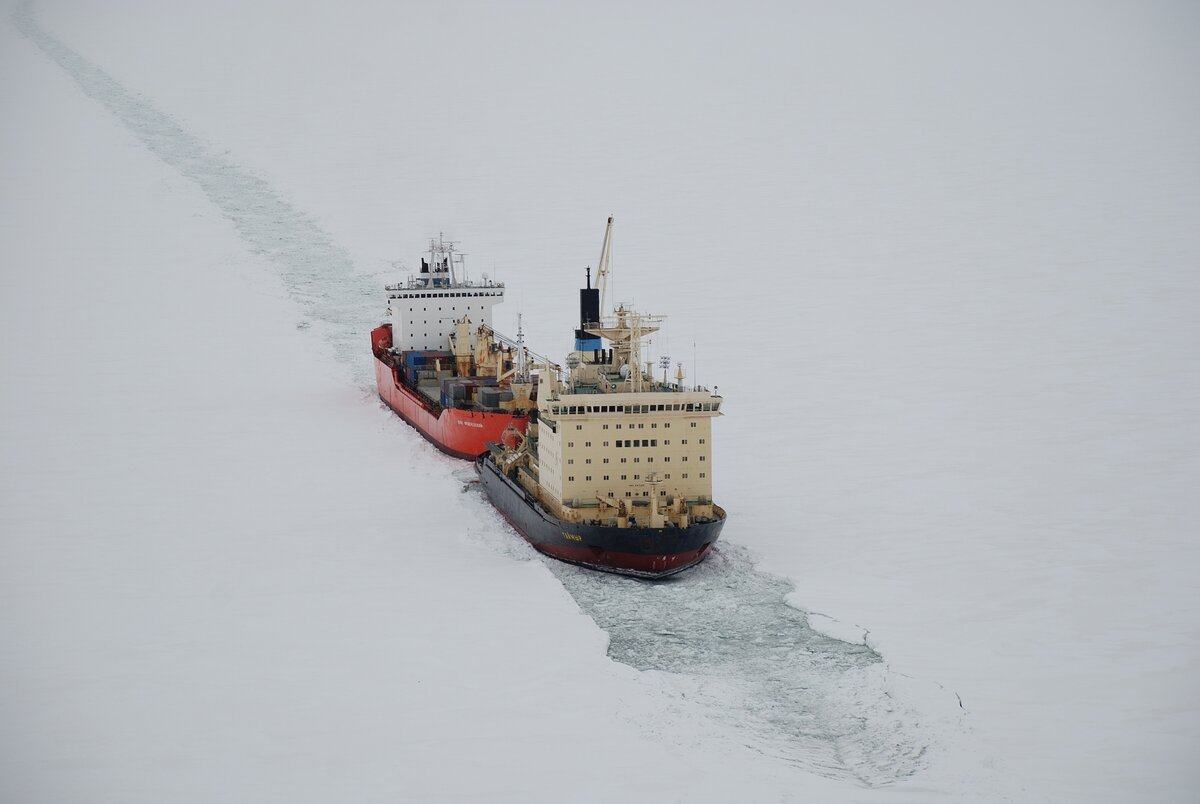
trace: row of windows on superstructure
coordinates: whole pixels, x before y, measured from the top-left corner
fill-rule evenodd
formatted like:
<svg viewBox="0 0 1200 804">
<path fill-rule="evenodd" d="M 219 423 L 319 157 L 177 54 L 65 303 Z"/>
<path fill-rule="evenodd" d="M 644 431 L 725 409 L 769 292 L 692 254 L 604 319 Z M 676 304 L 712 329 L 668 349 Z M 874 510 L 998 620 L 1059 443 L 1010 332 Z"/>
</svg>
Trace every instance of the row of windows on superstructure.
<svg viewBox="0 0 1200 804">
<path fill-rule="evenodd" d="M 425 292 L 419 293 L 404 291 L 400 291 L 398 295 L 393 296 L 390 298 L 428 298 L 461 297 L 498 296 L 502 294 L 496 292 L 479 291 L 475 292 Z"/>
<path fill-rule="evenodd" d="M 662 463 L 671 463 L 671 456 L 661 456 Z M 655 460 L 655 456 L 646 456 L 645 463 L 653 463 Z M 636 464 L 641 462 L 641 456 L 632 457 L 632 462 Z M 690 456 L 683 456 L 679 457 L 679 462 L 688 462 Z M 621 457 L 618 461 L 622 464 L 628 463 L 629 459 L 625 457 Z M 567 461 L 567 465 L 574 465 L 576 460 L 570 457 Z M 590 465 L 593 463 L 593 458 L 586 458 L 583 462 Z M 610 464 L 610 458 L 606 457 L 602 459 L 602 464 Z M 706 462 L 706 455 L 699 455 L 699 462 Z"/>
<path fill-rule="evenodd" d="M 620 448 L 623 446 L 627 448 L 634 447 L 658 447 L 658 439 L 645 439 L 619 440 L 615 440 L 615 447 Z M 570 441 L 566 443 L 568 448 L 574 448 L 576 442 Z M 587 449 L 592 447 L 592 441 L 587 441 L 583 444 Z M 665 447 L 671 445 L 670 439 L 665 439 L 663 443 Z M 605 447 L 610 446 L 610 441 L 606 440 L 601 443 Z M 706 438 L 699 438 L 699 444 L 706 444 Z M 685 446 L 690 442 L 685 438 L 680 443 Z"/>
<path fill-rule="evenodd" d="M 651 463 L 655 462 L 655 456 L 645 456 L 645 463 Z M 663 463 L 671 463 L 671 456 L 660 456 Z M 641 456 L 636 456 L 631 459 L 633 463 L 641 463 Z M 689 456 L 679 456 L 679 462 L 688 462 Z M 623 464 L 629 462 L 629 458 L 621 457 L 618 461 Z M 567 465 L 575 465 L 575 459 L 570 457 L 567 461 Z M 707 456 L 699 454 L 698 458 L 700 462 L 705 462 Z M 593 462 L 593 458 L 587 458 L 583 461 L 590 466 Z M 610 463 L 610 458 L 606 457 L 601 460 L 605 464 Z"/>
<path fill-rule="evenodd" d="M 576 477 L 568 475 L 567 482 L 574 482 Z M 634 473 L 633 480 L 641 480 L 641 475 Z M 593 476 L 585 476 L 584 481 L 589 482 L 593 480 Z M 627 480 L 629 476 L 624 474 L 619 476 L 621 480 Z M 610 481 L 610 476 L 605 474 L 602 481 Z M 688 479 L 688 473 L 681 474 L 681 479 Z M 698 474 L 700 478 L 706 478 L 706 473 L 702 472 Z M 667 493 L 666 490 L 660 490 L 660 495 L 664 497 Z M 607 492 L 607 496 L 611 497 L 615 496 L 611 490 Z M 671 479 L 670 473 L 664 475 L 664 479 Z M 649 496 L 649 491 L 644 491 L 642 496 Z"/>
<path fill-rule="evenodd" d="M 692 412 L 705 411 L 719 411 L 719 403 L 677 403 L 675 404 L 626 405 L 589 405 L 567 406 L 551 406 L 551 413 L 558 415 L 576 415 L 594 413 L 630 413 L 637 414 L 657 412 L 680 411 Z"/>
<path fill-rule="evenodd" d="M 645 422 L 631 423 L 628 424 L 628 429 L 645 429 Z M 657 429 L 659 422 L 650 422 L 650 429 Z M 664 429 L 670 429 L 672 423 L 664 422 L 663 425 Z M 696 428 L 698 426 L 696 421 L 690 421 L 690 428 Z M 608 430 L 610 425 L 605 422 L 602 426 L 602 430 Z M 623 425 L 620 423 L 616 423 L 614 429 L 621 430 Z M 577 431 L 583 431 L 583 424 L 576 424 Z M 542 421 L 550 421 L 543 418 Z"/>
<path fill-rule="evenodd" d="M 636 423 L 636 429 L 645 429 L 645 423 Z M 650 422 L 650 429 L 657 429 L 658 422 Z M 690 421 L 690 428 L 696 428 L 698 426 L 696 421 Z M 576 424 L 576 431 L 583 431 L 583 424 Z M 635 423 L 629 423 L 628 429 L 633 430 L 635 427 Z M 663 423 L 664 429 L 670 429 L 670 423 Z M 605 430 L 609 430 L 609 424 L 606 423 L 601 426 Z M 619 430 L 622 429 L 622 424 L 618 423 L 614 427 Z"/>
<path fill-rule="evenodd" d="M 628 439 L 626 440 L 617 440 L 613 443 L 615 448 L 626 448 L 630 449 L 639 448 L 658 447 L 658 439 Z M 632 457 L 632 463 L 641 463 L 644 456 L 646 464 L 655 462 L 655 455 Z M 666 455 L 657 455 L 664 464 L 672 461 L 672 456 Z M 689 455 L 676 456 L 679 462 L 689 462 Z M 707 457 L 704 453 L 696 456 L 700 462 L 706 462 Z M 626 457 L 620 457 L 619 462 L 623 464 L 627 463 L 631 460 Z M 566 463 L 573 466 L 576 462 L 574 458 L 568 458 Z M 593 462 L 593 458 L 584 458 L 584 462 L 590 466 Z M 610 457 L 604 457 L 600 460 L 605 464 L 610 463 Z M 609 447 L 610 441 L 603 441 L 603 447 Z M 688 445 L 688 439 L 682 439 L 681 444 Z M 664 446 L 670 446 L 670 440 L 664 440 Z M 568 448 L 574 447 L 574 442 L 568 442 Z M 585 443 L 585 447 L 591 447 L 591 441 Z M 699 439 L 701 444 L 705 444 L 705 439 Z"/>
<path fill-rule="evenodd" d="M 450 311 L 456 312 L 458 308 L 456 306 L 452 306 Z M 467 305 L 463 307 L 466 310 L 470 310 L 471 306 Z M 411 312 L 415 312 L 415 308 L 410 306 L 409 311 Z M 422 307 L 423 311 L 428 312 L 429 308 L 427 307 Z M 479 305 L 478 309 L 483 310 L 485 306 Z M 443 308 L 439 306 L 438 310 L 442 312 Z"/>
</svg>

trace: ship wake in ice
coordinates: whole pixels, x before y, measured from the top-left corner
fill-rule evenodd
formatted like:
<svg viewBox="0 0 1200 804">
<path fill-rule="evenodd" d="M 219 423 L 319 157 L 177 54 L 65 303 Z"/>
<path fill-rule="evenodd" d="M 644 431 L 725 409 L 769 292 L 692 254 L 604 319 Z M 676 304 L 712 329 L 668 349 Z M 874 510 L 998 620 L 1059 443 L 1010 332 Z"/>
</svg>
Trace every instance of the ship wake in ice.
<svg viewBox="0 0 1200 804">
<path fill-rule="evenodd" d="M 158 158 L 197 184 L 216 208 L 230 221 L 251 251 L 269 260 L 276 267 L 290 294 L 331 346 L 341 362 L 354 367 L 356 380 L 365 383 L 370 375 L 361 348 L 378 312 L 377 288 L 369 278 L 356 274 L 348 255 L 312 219 L 282 198 L 268 183 L 207 146 L 149 100 L 130 91 L 104 71 L 44 31 L 38 23 L 30 2 L 19 6 L 13 18 L 18 29 L 75 79 L 83 92 L 106 108 Z"/>
<path fill-rule="evenodd" d="M 551 566 L 582 607 L 610 636 L 609 656 L 635 668 L 679 675 L 678 689 L 721 724 L 741 733 L 744 742 L 757 750 L 830 776 L 851 776 L 870 786 L 908 777 L 921 767 L 927 747 L 911 727 L 914 714 L 888 692 L 888 667 L 873 648 L 825 636 L 809 626 L 806 615 L 784 601 L 793 588 L 789 581 L 755 570 L 745 550 L 727 543 L 698 568 L 661 583 L 605 575 L 557 563 Z"/>
<path fill-rule="evenodd" d="M 933 713 L 953 723 L 963 714 L 952 693 L 894 674 L 881 654 L 862 640 L 846 640 L 827 635 L 809 624 L 810 615 L 786 601 L 795 588 L 789 580 L 757 570 L 747 550 L 727 541 L 719 544 L 702 564 L 664 580 L 651 581 L 594 571 L 538 555 L 489 508 L 481 506 L 476 541 L 518 559 L 540 560 L 554 573 L 586 614 L 609 636 L 608 656 L 619 662 L 656 675 L 675 696 L 677 717 L 707 719 L 751 749 L 823 776 L 851 779 L 870 787 L 907 779 L 925 767 L 934 746 L 932 733 L 923 725 Z M 938 712 L 923 711 L 908 698 L 914 690 Z M 455 477 L 468 482 L 470 474 L 460 470 Z M 639 715 L 641 726 L 655 729 Z M 669 722 L 659 726 L 670 733 Z"/>
<path fill-rule="evenodd" d="M 648 583 L 544 560 L 582 608 L 610 637 L 609 655 L 617 661 L 656 674 L 679 695 L 678 716 L 711 718 L 753 749 L 820 774 L 856 779 L 866 785 L 886 784 L 912 775 L 923 766 L 930 744 L 911 707 L 904 703 L 881 655 L 867 645 L 828 637 L 811 628 L 806 614 L 786 604 L 790 582 L 755 570 L 745 551 L 726 542 L 701 566 L 670 580 Z M 357 273 L 348 255 L 309 217 L 286 201 L 268 183 L 206 146 L 148 100 L 126 89 L 109 75 L 41 29 L 28 3 L 13 15 L 18 29 L 70 75 L 86 94 L 105 107 L 154 154 L 194 182 L 233 225 L 251 250 L 269 260 L 300 308 L 363 388 L 371 381 L 368 335 L 381 305 L 373 278 Z M 479 498 L 481 542 L 517 557 L 534 555 Z M 432 469 L 453 482 L 456 470 L 440 457 Z"/>
</svg>

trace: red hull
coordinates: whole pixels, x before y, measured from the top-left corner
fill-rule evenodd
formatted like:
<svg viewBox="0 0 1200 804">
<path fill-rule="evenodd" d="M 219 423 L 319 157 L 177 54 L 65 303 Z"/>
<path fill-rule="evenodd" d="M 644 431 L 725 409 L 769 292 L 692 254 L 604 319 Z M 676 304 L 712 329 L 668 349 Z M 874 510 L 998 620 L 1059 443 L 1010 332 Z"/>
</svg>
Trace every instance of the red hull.
<svg viewBox="0 0 1200 804">
<path fill-rule="evenodd" d="M 487 442 L 499 442 L 501 434 L 510 423 L 520 432 L 524 432 L 528 418 L 507 413 L 493 413 L 456 409 L 439 409 L 435 412 L 424 398 L 400 382 L 395 370 L 376 357 L 375 368 L 379 397 L 397 414 L 443 452 L 458 458 L 472 460 L 486 449 Z"/>
</svg>

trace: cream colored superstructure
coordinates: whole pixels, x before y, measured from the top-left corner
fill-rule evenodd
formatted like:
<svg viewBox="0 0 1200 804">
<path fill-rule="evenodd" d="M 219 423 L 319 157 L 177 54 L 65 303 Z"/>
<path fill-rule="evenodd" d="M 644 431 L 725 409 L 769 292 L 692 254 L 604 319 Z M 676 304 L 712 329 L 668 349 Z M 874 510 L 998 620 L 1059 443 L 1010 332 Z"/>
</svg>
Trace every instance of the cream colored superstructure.
<svg viewBox="0 0 1200 804">
<path fill-rule="evenodd" d="M 721 415 L 722 398 L 704 389 L 656 382 L 646 373 L 619 372 L 613 365 L 584 362 L 576 352 L 576 364 L 567 383 L 560 381 L 556 367 L 544 366 L 538 372 L 538 422 L 531 426 L 518 476 L 523 485 L 557 516 L 569 521 L 594 521 L 606 524 L 685 527 L 691 521 L 713 517 L 712 419 Z M 636 384 L 642 391 L 627 390 Z"/>
<path fill-rule="evenodd" d="M 706 392 L 648 393 L 561 394 L 539 402 L 539 473 L 542 485 L 568 505 L 600 498 L 640 498 L 678 496 L 690 501 L 712 500 L 711 420 L 720 414 L 720 399 Z"/>
<path fill-rule="evenodd" d="M 656 381 L 641 358 L 643 338 L 657 331 L 663 318 L 618 306 L 609 317 L 602 315 L 613 221 L 610 216 L 601 253 L 597 289 L 589 285 L 580 291 L 581 322 L 576 334 L 576 350 L 567 358 L 568 376 L 564 382 L 560 368 L 545 361 L 535 367 L 537 418 L 530 421 L 524 438 L 513 432 L 509 445 L 493 454 L 502 471 L 560 520 L 620 527 L 685 528 L 691 523 L 724 518 L 724 511 L 713 503 L 712 420 L 721 414 L 722 397 L 703 388 L 683 386 L 683 369 L 680 365 L 673 383 Z"/>
</svg>

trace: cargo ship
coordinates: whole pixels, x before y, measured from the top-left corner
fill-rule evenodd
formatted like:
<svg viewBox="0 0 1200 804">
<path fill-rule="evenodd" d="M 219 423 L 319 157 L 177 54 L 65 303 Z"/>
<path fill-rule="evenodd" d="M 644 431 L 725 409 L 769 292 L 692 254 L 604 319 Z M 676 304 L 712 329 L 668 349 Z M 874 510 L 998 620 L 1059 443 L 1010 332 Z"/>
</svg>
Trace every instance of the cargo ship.
<svg viewBox="0 0 1200 804">
<path fill-rule="evenodd" d="M 727 513 L 712 501 L 711 421 L 720 415 L 723 399 L 702 386 L 685 387 L 682 365 L 678 365 L 673 382 L 668 381 L 669 358 L 659 358 L 664 374 L 659 381 L 642 359 L 643 338 L 656 331 L 662 319 L 618 306 L 610 316 L 600 316 L 609 270 L 613 218 L 609 217 L 594 288 L 589 270 L 580 297 L 580 322 L 565 378 L 558 366 L 540 365 L 534 396 L 536 407 L 524 432 L 510 427 L 474 463 L 482 486 L 493 505 L 540 552 L 568 562 L 601 570 L 658 579 L 684 570 L 702 561 L 719 537 Z"/>
<path fill-rule="evenodd" d="M 550 364 L 525 349 L 520 325 L 515 341 L 500 335 L 492 329 L 492 308 L 503 301 L 505 285 L 492 281 L 473 282 L 468 278 L 464 257 L 454 243 L 440 238 L 430 241 L 428 256 L 405 282 L 385 286 L 388 307 L 385 321 L 370 333 L 378 392 L 381 400 L 441 451 L 470 461 L 486 450 L 486 443 L 498 441 L 505 430 L 524 432 L 530 413 L 536 408 L 536 378 L 527 368 L 537 363 Z"/>
</svg>

